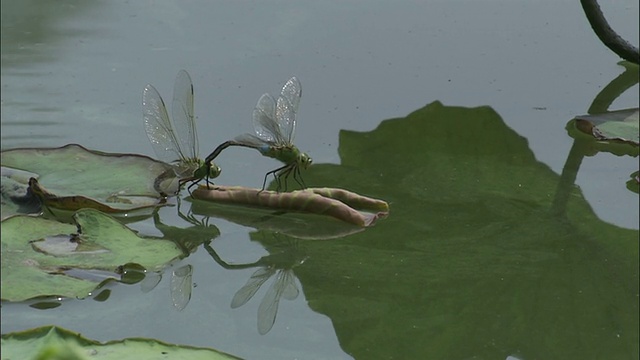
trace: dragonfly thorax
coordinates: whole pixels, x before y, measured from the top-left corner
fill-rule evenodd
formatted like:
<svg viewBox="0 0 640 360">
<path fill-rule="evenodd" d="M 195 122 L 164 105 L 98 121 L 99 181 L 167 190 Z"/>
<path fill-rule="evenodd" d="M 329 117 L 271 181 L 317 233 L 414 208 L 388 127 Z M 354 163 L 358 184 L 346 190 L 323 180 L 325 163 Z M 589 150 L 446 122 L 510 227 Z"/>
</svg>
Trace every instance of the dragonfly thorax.
<svg viewBox="0 0 640 360">
<path fill-rule="evenodd" d="M 302 153 L 297 147 L 292 145 L 287 145 L 289 146 L 271 147 L 269 152 L 263 154 L 277 159 L 285 164 L 294 164 L 305 169 L 311 164 L 312 160 L 306 153 Z"/>
</svg>

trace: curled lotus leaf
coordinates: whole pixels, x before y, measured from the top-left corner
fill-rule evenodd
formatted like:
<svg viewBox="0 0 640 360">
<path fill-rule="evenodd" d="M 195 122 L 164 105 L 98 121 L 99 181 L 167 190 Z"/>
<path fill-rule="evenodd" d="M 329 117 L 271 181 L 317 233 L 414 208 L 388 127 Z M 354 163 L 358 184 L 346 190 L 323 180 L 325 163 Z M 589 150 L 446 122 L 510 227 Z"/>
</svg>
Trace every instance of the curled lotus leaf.
<svg viewBox="0 0 640 360">
<path fill-rule="evenodd" d="M 47 208 L 60 210 L 75 211 L 85 208 L 92 208 L 107 213 L 115 213 L 126 212 L 148 208 L 152 208 L 164 203 L 164 199 L 158 200 L 145 196 L 123 196 L 113 195 L 105 199 L 99 200 L 80 195 L 64 196 L 59 196 L 46 189 L 40 184 L 36 178 L 29 179 L 29 191 L 44 204 Z"/>
<path fill-rule="evenodd" d="M 386 216 L 389 210 L 388 204 L 381 200 L 369 198 L 343 189 L 323 188 L 312 188 L 288 192 L 264 191 L 256 188 L 220 186 L 216 186 L 208 189 L 204 186 L 201 186 L 192 193 L 194 198 L 218 203 L 253 206 L 277 210 L 295 211 L 329 216 L 357 226 L 365 227 L 372 226 L 377 220 Z M 359 211 L 355 207 L 376 211 L 375 213 Z"/>
</svg>

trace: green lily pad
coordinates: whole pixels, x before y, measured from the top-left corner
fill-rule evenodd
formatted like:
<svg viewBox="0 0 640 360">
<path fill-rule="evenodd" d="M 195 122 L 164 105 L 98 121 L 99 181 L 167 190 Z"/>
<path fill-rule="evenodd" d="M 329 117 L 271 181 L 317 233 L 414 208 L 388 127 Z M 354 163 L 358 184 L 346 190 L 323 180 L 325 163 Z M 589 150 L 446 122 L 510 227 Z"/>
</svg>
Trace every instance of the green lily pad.
<svg viewBox="0 0 640 360">
<path fill-rule="evenodd" d="M 306 184 L 345 188 L 387 200 L 393 207 L 393 215 L 363 232 L 350 235 L 346 241 L 299 241 L 299 247 L 309 258 L 293 269 L 304 289 L 305 299 L 313 311 L 329 316 L 342 349 L 354 358 L 454 359 L 515 357 L 522 358 L 633 358 L 638 352 L 638 230 L 619 228 L 597 217 L 577 186 L 561 186 L 562 177 L 535 158 L 525 138 L 510 129 L 495 111 L 488 107 L 469 108 L 445 106 L 436 101 L 402 118 L 386 120 L 370 132 L 341 131 L 339 144 L 340 164 L 315 164 L 303 173 Z"/>
<path fill-rule="evenodd" d="M 626 153 L 637 157 L 640 131 L 639 122 L 639 108 L 614 111 L 598 114 L 584 115 L 575 117 L 575 128 L 601 142 L 603 142 L 599 147 L 599 151 L 608 151 L 618 155 L 623 149 L 622 153 Z"/>
<path fill-rule="evenodd" d="M 139 338 L 130 338 L 103 343 L 83 337 L 79 334 L 56 326 L 45 326 L 24 331 L 5 334 L 1 337 L 2 359 L 73 360 L 96 359 L 114 359 L 118 360 L 130 358 L 134 353 L 136 359 L 144 360 L 149 359 L 205 359 L 209 360 L 238 359 L 237 357 L 212 349 L 170 344 L 153 339 Z"/>
<path fill-rule="evenodd" d="M 1 198 L 0 210 L 2 219 L 15 214 L 37 214 L 41 213 L 42 209 L 40 201 L 34 196 L 28 192 L 28 183 L 29 179 L 37 174 L 15 169 L 7 168 L 3 166 L 1 169 L 1 185 L 0 192 Z"/>
<path fill-rule="evenodd" d="M 139 237 L 132 231 L 113 218 L 96 210 L 85 209 L 77 212 L 73 217 L 78 227 L 45 219 L 21 215 L 11 217 L 2 221 L 1 243 L 2 247 L 2 269 L 1 276 L 2 300 L 19 301 L 41 296 L 58 296 L 84 298 L 104 281 L 120 278 L 118 271 L 121 266 L 132 263 L 153 271 L 161 269 L 168 263 L 184 254 L 172 241 Z M 102 277 L 90 276 L 95 271 L 105 272 Z"/>
<path fill-rule="evenodd" d="M 39 186 L 47 189 L 48 197 L 40 197 L 46 206 L 53 209 L 74 211 L 81 207 L 89 207 L 112 213 L 125 213 L 145 208 L 152 208 L 163 204 L 166 195 L 176 193 L 178 189 L 175 174 L 171 165 L 157 161 L 145 156 L 130 154 L 115 154 L 89 150 L 77 144 L 71 144 L 59 148 L 17 149 L 2 151 L 0 161 L 3 168 L 3 184 L 8 178 L 16 184 L 28 185 L 31 178 L 37 179 Z M 3 187 L 3 201 L 25 197 L 25 191 L 16 186 L 8 189 Z M 3 218 L 15 211 L 10 208 L 3 208 Z M 5 190 L 19 192 L 16 194 L 5 194 Z"/>
</svg>

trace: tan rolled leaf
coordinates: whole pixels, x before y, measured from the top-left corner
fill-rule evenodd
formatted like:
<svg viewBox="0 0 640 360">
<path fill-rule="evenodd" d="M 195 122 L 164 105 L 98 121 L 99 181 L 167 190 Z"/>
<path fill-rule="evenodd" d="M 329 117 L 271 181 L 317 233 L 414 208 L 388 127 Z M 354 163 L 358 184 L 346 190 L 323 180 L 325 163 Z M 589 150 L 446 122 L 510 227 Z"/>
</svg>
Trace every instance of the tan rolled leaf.
<svg viewBox="0 0 640 360">
<path fill-rule="evenodd" d="M 300 190 L 291 192 L 262 191 L 254 188 L 218 186 L 207 189 L 205 185 L 192 192 L 194 198 L 218 203 L 254 206 L 272 209 L 303 212 L 329 216 L 359 226 L 371 226 L 379 218 L 386 216 L 388 210 L 388 205 L 380 200 L 372 199 L 341 189 L 333 189 L 329 188 Z M 369 210 L 373 207 L 387 210 L 374 214 L 360 212 L 341 200 L 345 199 L 352 204 L 364 204 Z"/>
</svg>

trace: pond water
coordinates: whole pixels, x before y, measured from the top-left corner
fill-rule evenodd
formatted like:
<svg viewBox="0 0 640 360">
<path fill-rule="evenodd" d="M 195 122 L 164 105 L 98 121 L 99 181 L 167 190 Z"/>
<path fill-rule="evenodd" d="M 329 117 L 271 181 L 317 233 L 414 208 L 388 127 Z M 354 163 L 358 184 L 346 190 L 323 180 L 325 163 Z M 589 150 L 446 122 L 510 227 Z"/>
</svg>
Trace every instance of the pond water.
<svg viewBox="0 0 640 360">
<path fill-rule="evenodd" d="M 194 286 L 189 304 L 180 312 L 172 305 L 170 268 L 156 287 L 146 292 L 138 285 L 111 284 L 107 301 L 67 299 L 56 309 L 38 310 L 21 303 L 2 303 L 2 334 L 53 323 L 101 341 L 144 336 L 178 344 L 212 347 L 244 358 L 522 358 L 638 358 L 638 195 L 625 187 L 631 173 L 638 170 L 637 158 L 606 153 L 581 154 L 575 182 L 561 185 L 574 142 L 564 127 L 574 116 L 585 114 L 600 91 L 626 70 L 592 31 L 577 1 L 515 2 L 509 1 L 343 2 L 2 1 L 2 150 L 19 147 L 56 147 L 75 142 L 100 151 L 155 155 L 142 127 L 142 89 L 150 82 L 169 100 L 177 71 L 185 68 L 193 78 L 200 153 L 204 157 L 220 143 L 252 129 L 251 112 L 263 92 L 277 93 L 286 80 L 295 75 L 301 80 L 303 92 L 295 141 L 315 162 L 303 175 L 308 185 L 341 187 L 391 202 L 390 216 L 364 231 L 324 241 L 306 240 L 264 227 L 253 218 L 214 214 L 197 202 L 182 201 L 181 212 L 194 215 L 191 223 L 179 217 L 176 207 L 161 208 L 160 219 L 182 237 L 181 229 L 190 228 L 204 244 L 173 268 L 192 264 Z M 264 174 L 278 163 L 246 149 L 227 149 L 217 160 L 223 171 L 217 183 L 260 187 Z M 638 44 L 638 1 L 620 1 L 602 5 L 612 27 L 633 44 Z M 231 308 L 233 298 L 254 274 L 267 269 L 270 277 L 245 304 Z M 638 82 L 613 101 L 610 110 L 638 107 Z M 146 235 L 163 236 L 163 228 L 151 219 L 128 225 Z M 300 294 L 283 293 L 274 301 L 268 287 L 277 280 Z M 270 300 L 278 314 L 266 313 L 262 305 Z M 233 267 L 260 261 L 255 267 Z"/>
</svg>

